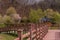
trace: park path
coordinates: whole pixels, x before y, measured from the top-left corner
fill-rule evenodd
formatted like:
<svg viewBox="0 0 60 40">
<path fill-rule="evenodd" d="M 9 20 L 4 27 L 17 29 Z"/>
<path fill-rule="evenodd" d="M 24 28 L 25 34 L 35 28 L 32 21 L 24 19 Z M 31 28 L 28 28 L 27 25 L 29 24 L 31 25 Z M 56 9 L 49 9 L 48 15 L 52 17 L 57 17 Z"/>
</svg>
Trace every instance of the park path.
<svg viewBox="0 0 60 40">
<path fill-rule="evenodd" d="M 48 30 L 48 32 L 44 38 L 42 39 L 45 40 L 60 40 L 60 30 Z"/>
<path fill-rule="evenodd" d="M 48 30 L 48 32 L 44 38 L 42 39 L 45 40 L 60 40 L 60 30 Z M 19 40 L 19 38 L 18 38 L 14 40 Z"/>
</svg>

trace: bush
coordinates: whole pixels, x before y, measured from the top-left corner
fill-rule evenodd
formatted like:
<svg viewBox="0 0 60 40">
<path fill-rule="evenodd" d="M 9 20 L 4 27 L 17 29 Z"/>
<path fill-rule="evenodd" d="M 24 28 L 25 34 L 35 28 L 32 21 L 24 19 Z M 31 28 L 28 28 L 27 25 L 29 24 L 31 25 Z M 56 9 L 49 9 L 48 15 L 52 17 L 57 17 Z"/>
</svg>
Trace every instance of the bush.
<svg viewBox="0 0 60 40">
<path fill-rule="evenodd" d="M 44 12 L 40 9 L 35 10 L 31 9 L 29 16 L 29 18 L 30 22 L 36 23 L 40 22 L 38 21 L 45 16 Z"/>
<path fill-rule="evenodd" d="M 6 12 L 9 17 L 10 15 L 11 19 L 12 21 L 13 19 L 12 23 L 16 24 L 14 23 L 20 23 L 21 17 L 20 18 L 19 13 L 18 15 L 14 7 L 9 7 L 11 8 L 7 9 L 7 12 Z M 8 19 L 8 21 L 9 21 L 9 20 Z"/>
<path fill-rule="evenodd" d="M 9 7 L 7 10 L 6 14 L 10 16 L 13 14 L 16 14 L 17 13 L 14 7 Z"/>
<path fill-rule="evenodd" d="M 47 17 L 51 19 L 50 21 L 53 23 L 55 23 L 59 24 L 60 22 L 60 16 L 59 12 L 55 11 L 52 10 L 52 9 L 48 9 L 43 12 L 45 13 Z"/>
<path fill-rule="evenodd" d="M 3 23 L 3 17 L 0 13 L 0 24 Z"/>
<path fill-rule="evenodd" d="M 15 22 L 10 18 L 12 17 L 5 15 L 4 15 L 3 20 L 5 24 L 11 24 Z"/>
<path fill-rule="evenodd" d="M 0 28 L 6 27 L 7 26 L 3 23 L 1 23 L 0 26 Z"/>
<path fill-rule="evenodd" d="M 21 20 L 21 23 L 25 23 L 29 22 L 27 17 L 24 16 Z"/>
</svg>

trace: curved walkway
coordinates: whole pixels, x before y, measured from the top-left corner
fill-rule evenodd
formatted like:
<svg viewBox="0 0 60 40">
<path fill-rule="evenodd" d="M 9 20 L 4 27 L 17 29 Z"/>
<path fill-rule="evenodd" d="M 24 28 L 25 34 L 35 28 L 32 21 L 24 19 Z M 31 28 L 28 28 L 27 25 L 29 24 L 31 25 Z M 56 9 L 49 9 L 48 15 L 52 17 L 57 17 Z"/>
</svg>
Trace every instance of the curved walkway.
<svg viewBox="0 0 60 40">
<path fill-rule="evenodd" d="M 49 30 L 47 34 L 43 39 L 44 40 L 60 40 L 60 30 Z"/>
<path fill-rule="evenodd" d="M 48 30 L 48 32 L 44 38 L 42 39 L 45 40 L 60 40 L 60 30 Z M 18 40 L 19 40 L 19 38 L 15 39 Z"/>
</svg>

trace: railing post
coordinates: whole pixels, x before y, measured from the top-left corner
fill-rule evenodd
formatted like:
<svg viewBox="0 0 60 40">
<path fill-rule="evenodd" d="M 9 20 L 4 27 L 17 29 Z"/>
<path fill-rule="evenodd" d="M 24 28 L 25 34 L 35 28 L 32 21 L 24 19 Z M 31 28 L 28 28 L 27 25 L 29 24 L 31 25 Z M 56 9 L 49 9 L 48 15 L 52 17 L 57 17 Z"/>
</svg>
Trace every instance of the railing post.
<svg viewBox="0 0 60 40">
<path fill-rule="evenodd" d="M 36 31 L 36 40 L 38 40 L 37 38 L 38 34 L 37 36 L 38 31 L 37 33 L 38 24 L 37 23 L 35 27 Z"/>
<path fill-rule="evenodd" d="M 32 40 L 32 24 L 30 24 L 30 40 Z"/>
<path fill-rule="evenodd" d="M 41 24 L 39 30 L 40 28 L 39 32 L 40 30 L 40 40 L 43 40 L 42 35 L 42 30 L 43 24 Z M 44 29 L 43 28 L 43 30 L 44 30 Z"/>
<path fill-rule="evenodd" d="M 41 34 L 41 29 L 40 29 L 41 28 L 41 24 L 39 24 L 39 37 L 40 37 L 40 34 Z M 41 39 L 39 38 L 39 39 Z"/>
<path fill-rule="evenodd" d="M 19 39 L 19 40 L 23 40 L 22 36 L 23 32 L 23 30 L 19 29 L 17 31 Z"/>
</svg>

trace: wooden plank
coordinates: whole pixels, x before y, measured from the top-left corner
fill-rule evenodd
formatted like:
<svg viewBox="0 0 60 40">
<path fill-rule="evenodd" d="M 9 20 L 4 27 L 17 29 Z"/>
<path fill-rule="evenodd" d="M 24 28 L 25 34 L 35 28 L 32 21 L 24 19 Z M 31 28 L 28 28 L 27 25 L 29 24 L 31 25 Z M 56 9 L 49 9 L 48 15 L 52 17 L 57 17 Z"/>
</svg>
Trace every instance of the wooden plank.
<svg viewBox="0 0 60 40">
<path fill-rule="evenodd" d="M 36 34 L 35 34 L 31 36 L 33 37 L 32 38 L 36 37 Z"/>
<path fill-rule="evenodd" d="M 30 32 L 29 32 L 25 34 L 21 37 L 25 38 L 29 36 L 30 34 Z"/>
</svg>

